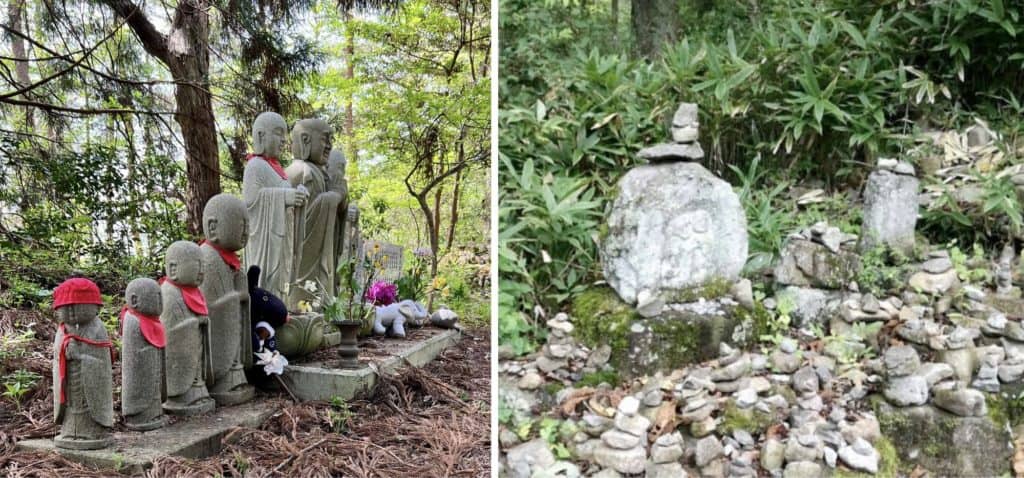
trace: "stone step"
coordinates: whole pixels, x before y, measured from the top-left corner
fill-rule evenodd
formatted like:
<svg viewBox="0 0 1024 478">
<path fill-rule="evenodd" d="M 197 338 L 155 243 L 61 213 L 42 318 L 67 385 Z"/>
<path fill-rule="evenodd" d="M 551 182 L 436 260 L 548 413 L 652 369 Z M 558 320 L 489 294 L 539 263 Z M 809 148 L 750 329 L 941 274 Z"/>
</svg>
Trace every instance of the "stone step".
<svg viewBox="0 0 1024 478">
<path fill-rule="evenodd" d="M 315 363 L 288 365 L 285 370 L 282 379 L 294 395 L 301 400 L 319 400 L 328 401 L 334 398 L 348 400 L 375 387 L 378 380 L 377 373 L 367 366 L 356 369 L 325 368 L 322 363 Z M 462 336 L 458 330 L 446 330 L 418 343 L 413 343 L 395 355 L 376 363 L 382 373 L 389 373 L 407 365 L 421 367 L 436 358 L 441 352 L 457 343 Z"/>
<path fill-rule="evenodd" d="M 55 452 L 69 459 L 99 468 L 116 469 L 124 473 L 139 474 L 150 468 L 155 459 L 170 455 L 196 459 L 208 457 L 220 452 L 223 438 L 234 427 L 257 427 L 280 409 L 276 403 L 258 400 L 234 406 L 220 407 L 207 414 L 184 418 L 170 426 L 147 432 L 118 432 L 114 434 L 115 444 L 108 448 L 97 450 L 72 450 L 56 448 L 52 439 L 34 439 L 18 442 L 16 446 L 20 450 Z"/>
</svg>

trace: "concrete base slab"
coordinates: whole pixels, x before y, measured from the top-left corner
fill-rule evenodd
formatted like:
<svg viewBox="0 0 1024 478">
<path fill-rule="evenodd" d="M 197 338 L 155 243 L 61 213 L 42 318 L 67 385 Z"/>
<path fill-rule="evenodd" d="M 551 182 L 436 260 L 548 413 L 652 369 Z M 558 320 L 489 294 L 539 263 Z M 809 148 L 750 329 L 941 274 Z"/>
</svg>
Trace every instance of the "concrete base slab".
<svg viewBox="0 0 1024 478">
<path fill-rule="evenodd" d="M 325 368 L 322 363 L 313 363 L 287 366 L 282 378 L 292 393 L 302 400 L 317 400 L 328 401 L 334 398 L 348 400 L 373 388 L 377 384 L 378 378 L 377 373 L 367 366 L 356 369 Z M 423 341 L 415 344 L 376 364 L 381 373 L 390 373 L 405 365 L 420 367 L 428 363 L 435 358 L 444 350 L 458 342 L 462 334 L 456 330 L 446 330 Z"/>
<path fill-rule="evenodd" d="M 238 406 L 218 408 L 210 414 L 188 418 L 167 427 L 147 432 L 119 432 L 114 434 L 113 446 L 97 450 L 72 450 L 57 448 L 52 439 L 34 439 L 18 442 L 16 446 L 20 450 L 55 452 L 69 459 L 100 468 L 115 469 L 132 474 L 140 474 L 150 467 L 155 459 L 170 455 L 196 459 L 210 456 L 220 452 L 223 438 L 233 427 L 257 427 L 279 409 L 274 404 L 267 402 L 250 402 Z"/>
</svg>

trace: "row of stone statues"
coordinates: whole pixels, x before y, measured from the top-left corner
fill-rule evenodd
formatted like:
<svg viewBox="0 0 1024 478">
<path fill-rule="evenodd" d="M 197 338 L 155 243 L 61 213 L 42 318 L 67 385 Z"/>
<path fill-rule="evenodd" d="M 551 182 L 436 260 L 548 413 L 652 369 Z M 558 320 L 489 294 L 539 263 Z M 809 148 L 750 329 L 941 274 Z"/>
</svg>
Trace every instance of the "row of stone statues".
<svg viewBox="0 0 1024 478">
<path fill-rule="evenodd" d="M 292 132 L 293 161 L 286 172 L 277 158 L 283 148 L 286 125 L 282 117 L 270 112 L 259 115 L 253 126 L 254 153 L 249 155 L 243 181 L 243 200 L 225 193 L 209 199 L 201 219 L 205 239 L 199 244 L 177 240 L 166 250 L 164 276 L 159 282 L 141 277 L 128 284 L 122 314 L 122 412 L 127 428 L 144 431 L 164 426 L 165 414 L 192 415 L 211 411 L 215 406 L 242 403 L 254 397 L 254 389 L 246 379 L 245 370 L 253 365 L 249 285 L 238 252 L 245 247 L 245 264 L 259 266 L 261 286 L 277 297 L 287 298 L 292 310 L 299 300 L 305 300 L 303 288 L 291 286 L 300 281 L 314 281 L 324 294 L 336 294 L 338 284 L 334 273 L 339 262 L 358 248 L 357 211 L 346 206 L 345 157 L 330 149 L 331 129 L 323 120 L 299 120 Z M 113 407 L 111 371 L 114 347 L 97 315 L 102 304 L 98 287 L 86 278 L 72 278 L 54 290 L 54 305 L 59 326 L 55 339 L 53 377 L 56 422 L 61 426 L 54 443 L 61 448 L 84 449 L 104 448 L 112 443 Z"/>
<path fill-rule="evenodd" d="M 258 265 L 263 272 L 259 286 L 279 297 L 286 298 L 290 310 L 296 310 L 299 301 L 322 302 L 324 297 L 316 297 L 298 284 L 314 283 L 318 292 L 324 295 L 336 295 L 339 286 L 335 273 L 341 260 L 358 250 L 356 226 L 358 212 L 347 205 L 347 183 L 345 179 L 345 158 L 340 151 L 331 149 L 331 128 L 325 121 L 318 119 L 304 119 L 296 123 L 291 134 L 291 148 L 293 159 L 287 169 L 282 168 L 277 158 L 283 147 L 286 124 L 280 115 L 266 111 L 258 116 L 253 127 L 254 153 L 247 158 L 242 187 L 245 205 L 252 223 L 246 248 L 246 265 Z"/>
</svg>

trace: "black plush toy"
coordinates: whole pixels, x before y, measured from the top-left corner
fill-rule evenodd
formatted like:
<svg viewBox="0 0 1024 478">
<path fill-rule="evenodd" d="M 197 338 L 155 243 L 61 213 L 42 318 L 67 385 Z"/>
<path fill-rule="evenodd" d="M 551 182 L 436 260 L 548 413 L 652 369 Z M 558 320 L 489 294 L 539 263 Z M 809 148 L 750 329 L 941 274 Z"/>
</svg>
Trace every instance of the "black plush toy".
<svg viewBox="0 0 1024 478">
<path fill-rule="evenodd" d="M 256 286 L 261 271 L 258 266 L 251 266 L 247 271 L 250 299 L 250 321 L 253 328 L 252 332 L 253 352 L 257 353 L 266 348 L 272 351 L 276 349 L 275 329 L 284 325 L 288 320 L 287 308 L 282 300 L 265 290 Z"/>
</svg>

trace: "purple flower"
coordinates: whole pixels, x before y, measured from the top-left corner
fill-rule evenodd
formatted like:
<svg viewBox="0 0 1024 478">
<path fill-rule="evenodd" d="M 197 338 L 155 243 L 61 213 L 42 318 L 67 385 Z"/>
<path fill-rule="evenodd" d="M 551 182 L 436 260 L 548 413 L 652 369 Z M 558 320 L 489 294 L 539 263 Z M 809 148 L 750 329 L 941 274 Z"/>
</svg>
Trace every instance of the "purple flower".
<svg viewBox="0 0 1024 478">
<path fill-rule="evenodd" d="M 371 285 L 364 295 L 364 299 L 376 306 L 386 306 L 397 302 L 397 286 L 385 281 L 377 281 Z"/>
</svg>

